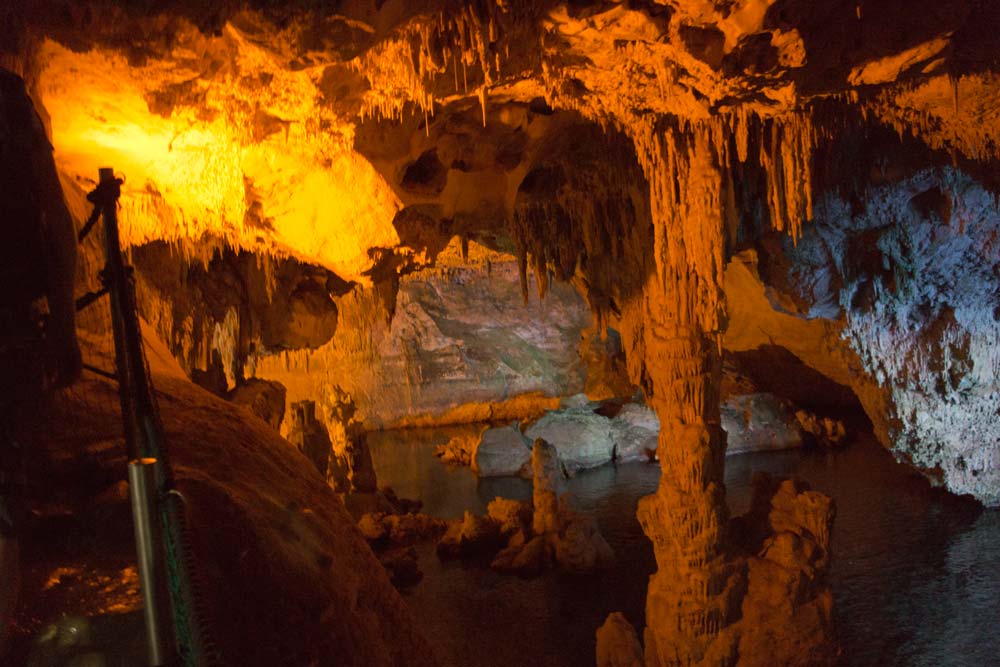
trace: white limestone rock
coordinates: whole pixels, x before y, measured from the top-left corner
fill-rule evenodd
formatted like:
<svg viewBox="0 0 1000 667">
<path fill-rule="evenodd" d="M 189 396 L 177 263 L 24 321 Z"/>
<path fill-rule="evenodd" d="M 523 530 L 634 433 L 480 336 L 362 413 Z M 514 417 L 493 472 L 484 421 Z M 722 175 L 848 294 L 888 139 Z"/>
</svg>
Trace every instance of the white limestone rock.
<svg viewBox="0 0 1000 667">
<path fill-rule="evenodd" d="M 648 461 L 654 458 L 658 444 L 659 422 L 655 412 L 647 406 L 636 403 L 627 403 L 611 421 L 615 460 L 619 462 Z"/>
<path fill-rule="evenodd" d="M 841 336 L 858 356 L 867 378 L 854 385 L 883 443 L 900 458 L 922 470 L 933 481 L 956 493 L 973 495 L 988 506 L 1000 506 L 1000 389 L 1000 310 L 990 305 L 1000 302 L 1000 263 L 997 251 L 1000 216 L 994 195 L 964 172 L 950 167 L 924 170 L 900 182 L 871 189 L 861 212 L 833 193 L 823 198 L 816 208 L 816 224 L 806 229 L 797 246 L 787 250 L 791 262 L 790 283 L 799 286 L 800 298 L 815 305 L 809 315 L 839 319 L 845 324 Z"/>
<path fill-rule="evenodd" d="M 573 408 L 548 413 L 528 429 L 525 435 L 530 439 L 542 438 L 553 445 L 557 450 L 567 472 L 572 474 L 579 470 L 597 467 L 612 461 L 614 454 L 614 442 L 612 438 L 611 420 L 594 413 L 590 408 Z"/>
<path fill-rule="evenodd" d="M 511 476 L 518 475 L 531 459 L 530 443 L 520 431 L 516 424 L 503 427 L 486 429 L 483 434 L 472 455 L 472 467 L 474 472 L 481 477 Z"/>
</svg>

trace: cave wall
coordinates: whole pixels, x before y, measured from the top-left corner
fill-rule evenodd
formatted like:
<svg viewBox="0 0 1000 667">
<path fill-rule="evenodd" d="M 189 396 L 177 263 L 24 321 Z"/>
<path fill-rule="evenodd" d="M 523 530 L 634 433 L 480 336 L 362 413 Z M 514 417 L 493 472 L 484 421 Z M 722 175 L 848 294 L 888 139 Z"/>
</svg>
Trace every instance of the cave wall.
<svg viewBox="0 0 1000 667">
<path fill-rule="evenodd" d="M 438 266 L 408 273 L 391 286 L 348 284 L 320 267 L 221 250 L 205 263 L 165 244 L 148 244 L 131 250 L 138 271 L 142 314 L 165 339 L 188 373 L 221 396 L 249 377 L 276 381 L 286 388 L 286 404 L 308 399 L 318 402 L 322 419 L 325 401 L 342 389 L 354 399 L 360 420 L 370 429 L 525 417 L 558 405 L 560 397 L 583 392 L 587 366 L 578 353 L 581 340 L 589 340 L 590 312 L 572 285 L 556 284 L 543 301 L 534 294 L 524 302 L 516 258 L 471 243 L 464 256 L 457 238 L 436 257 Z"/>
<path fill-rule="evenodd" d="M 1000 329 L 994 304 L 998 293 L 997 269 L 1000 216 L 996 195 L 959 168 L 928 168 L 898 182 L 872 188 L 861 210 L 852 210 L 850 202 L 830 194 L 818 206 L 816 220 L 797 247 L 788 251 L 790 278 L 809 307 L 806 316 L 843 322 L 840 335 L 863 365 L 863 381 L 878 388 L 865 405 L 881 440 L 900 458 L 928 472 L 932 480 L 958 493 L 971 494 L 990 506 L 999 504 L 1000 424 L 996 410 L 998 370 L 997 341 Z"/>
<path fill-rule="evenodd" d="M 359 417 L 370 429 L 519 418 L 558 406 L 559 397 L 583 392 L 585 369 L 576 351 L 591 317 L 579 294 L 569 285 L 557 285 L 544 301 L 535 297 L 523 302 L 517 265 L 513 257 L 485 252 L 478 262 L 413 273 L 401 278 L 391 322 L 374 289 L 357 288 L 339 300 L 340 323 L 331 341 L 316 350 L 296 350 L 263 354 L 254 360 L 253 375 L 282 383 L 288 390 L 288 401 L 310 398 L 321 404 L 332 386 L 339 386 L 353 397 L 359 408 Z"/>
</svg>

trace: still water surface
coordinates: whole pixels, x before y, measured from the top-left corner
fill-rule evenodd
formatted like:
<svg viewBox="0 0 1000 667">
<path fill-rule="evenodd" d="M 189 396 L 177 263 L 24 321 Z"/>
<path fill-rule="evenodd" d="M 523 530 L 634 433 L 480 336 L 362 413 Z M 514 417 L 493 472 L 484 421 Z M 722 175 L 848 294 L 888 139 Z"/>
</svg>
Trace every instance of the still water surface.
<svg viewBox="0 0 1000 667">
<path fill-rule="evenodd" d="M 928 488 L 867 436 L 841 451 L 831 453 L 794 451 L 747 454 L 727 458 L 726 483 L 731 512 L 740 514 L 749 507 L 751 473 L 757 470 L 779 475 L 796 475 L 835 499 L 839 508 L 832 539 L 833 563 L 830 576 L 845 667 L 954 667 L 1000 665 L 1000 511 L 986 511 Z M 526 666 L 577 667 L 594 664 L 594 633 L 609 612 L 619 610 L 641 628 L 647 578 L 656 569 L 651 547 L 634 516 L 637 500 L 657 488 L 658 466 L 638 463 L 583 472 L 567 484 L 578 509 L 592 514 L 617 555 L 617 567 L 588 577 L 553 573 L 531 580 L 494 573 L 486 563 L 439 561 L 430 545 L 419 549 L 424 580 L 404 594 L 419 624 L 446 664 L 474 667 Z M 521 479 L 477 479 L 469 469 L 444 466 L 433 454 L 434 445 L 445 442 L 454 431 L 447 429 L 371 433 L 370 441 L 379 484 L 392 486 L 400 496 L 423 499 L 425 512 L 444 518 L 460 517 L 466 509 L 481 514 L 494 496 L 530 499 L 531 483 Z"/>
</svg>

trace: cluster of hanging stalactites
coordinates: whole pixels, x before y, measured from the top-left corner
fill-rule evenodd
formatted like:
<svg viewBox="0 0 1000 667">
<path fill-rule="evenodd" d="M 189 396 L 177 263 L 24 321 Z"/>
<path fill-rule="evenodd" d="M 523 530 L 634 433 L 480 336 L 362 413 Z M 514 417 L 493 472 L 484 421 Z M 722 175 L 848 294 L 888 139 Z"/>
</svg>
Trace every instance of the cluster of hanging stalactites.
<svg viewBox="0 0 1000 667">
<path fill-rule="evenodd" d="M 654 121 L 645 118 L 621 127 L 631 136 L 636 151 L 605 161 L 598 170 L 563 165 L 565 180 L 550 199 L 520 199 L 513 214 L 512 229 L 523 274 L 530 267 L 535 270 L 540 291 L 544 293 L 549 273 L 562 280 L 581 278 L 598 322 L 606 321 L 607 310 L 637 292 L 636 278 L 681 322 L 712 332 L 722 331 L 725 321 L 722 293 L 722 277 L 729 234 L 751 202 L 746 202 L 747 192 L 760 196 L 772 226 L 797 238 L 804 222 L 812 217 L 811 158 L 818 134 L 809 114 L 804 111 L 770 119 L 738 111 L 705 121 L 690 122 L 676 118 Z M 764 189 L 741 187 L 742 198 L 735 193 L 741 179 L 760 179 Z M 640 173 L 648 183 L 648 191 L 635 194 L 644 187 Z"/>
<path fill-rule="evenodd" d="M 413 103 L 426 118 L 434 114 L 435 90 L 458 95 L 476 94 L 481 104 L 485 126 L 488 89 L 500 80 L 503 62 L 511 53 L 507 36 L 518 25 L 531 25 L 530 18 L 538 11 L 531 1 L 523 0 L 518 2 L 451 3 L 437 14 L 409 22 L 395 34 L 351 62 L 353 68 L 368 79 L 371 88 L 365 93 L 360 113 L 362 118 L 397 119 L 401 117 L 408 103 Z M 438 77 L 446 77 L 450 70 L 453 87 L 438 81 Z"/>
<path fill-rule="evenodd" d="M 573 146 L 588 146 L 586 155 L 566 154 L 535 168 L 550 171 L 554 186 L 543 193 L 519 193 L 512 216 L 511 228 L 520 269 L 523 297 L 528 298 L 527 269 L 535 271 L 540 297 L 545 295 L 551 275 L 564 282 L 577 277 L 597 323 L 603 328 L 607 323 L 609 313 L 617 313 L 617 303 L 625 294 L 636 293 L 641 289 L 651 244 L 651 229 L 646 185 L 629 141 L 616 133 L 603 134 L 593 127 L 589 134 L 574 135 Z"/>
<path fill-rule="evenodd" d="M 987 161 L 1000 159 L 1000 76 L 992 73 L 978 73 L 959 76 L 944 75 L 897 84 L 882 91 L 878 96 L 864 104 L 863 111 L 866 118 L 873 117 L 895 129 L 900 137 L 913 136 L 934 149 L 956 152 L 971 160 Z"/>
</svg>

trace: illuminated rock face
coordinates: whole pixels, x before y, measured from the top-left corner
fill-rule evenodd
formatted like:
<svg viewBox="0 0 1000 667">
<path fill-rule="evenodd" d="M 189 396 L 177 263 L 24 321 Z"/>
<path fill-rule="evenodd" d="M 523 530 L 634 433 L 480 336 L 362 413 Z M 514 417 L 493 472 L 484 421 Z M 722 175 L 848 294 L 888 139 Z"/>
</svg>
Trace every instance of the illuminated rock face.
<svg viewBox="0 0 1000 667">
<path fill-rule="evenodd" d="M 156 240 L 195 242 L 210 234 L 238 247 L 290 255 L 327 267 L 349 280 L 371 267 L 369 247 L 391 247 L 400 242 L 390 222 L 400 205 L 385 180 L 350 147 L 350 128 L 320 117 L 313 100 L 320 94 L 307 73 L 286 72 L 257 47 L 229 31 L 212 41 L 190 32 L 165 59 L 134 68 L 121 55 L 104 51 L 73 53 L 52 41 L 43 42 L 36 57 L 40 68 L 36 94 L 49 115 L 58 166 L 77 180 L 93 179 L 99 166 L 112 165 L 127 178 L 122 200 L 122 238 L 128 246 Z M 211 68 L 224 68 L 213 84 L 203 77 Z"/>
<path fill-rule="evenodd" d="M 830 195 L 817 210 L 817 223 L 790 254 L 790 271 L 810 308 L 809 316 L 843 319 L 842 337 L 856 354 L 882 401 L 870 400 L 867 407 L 879 434 L 897 456 L 937 475 L 931 478 L 955 492 L 971 494 L 990 506 L 1000 504 L 1000 419 L 996 410 L 1000 325 L 995 307 L 1000 288 L 996 273 L 997 241 L 1000 219 L 994 196 L 968 175 L 951 167 L 920 172 L 902 182 L 873 189 L 862 212 L 852 212 L 847 202 Z"/>
<path fill-rule="evenodd" d="M 256 376 L 278 381 L 288 389 L 289 401 L 312 397 L 320 403 L 333 386 L 341 386 L 358 404 L 359 418 L 370 428 L 441 423 L 454 423 L 515 418 L 557 407 L 560 396 L 582 391 L 584 369 L 576 354 L 576 345 L 587 322 L 587 310 L 573 289 L 561 284 L 544 300 L 522 304 L 516 264 L 509 259 L 483 266 L 413 274 L 401 280 L 391 323 L 375 290 L 358 288 L 338 300 L 339 326 L 331 341 L 318 349 L 261 354 L 253 363 Z"/>
<path fill-rule="evenodd" d="M 467 266 L 421 271 L 403 277 L 389 298 L 394 311 L 390 319 L 381 287 L 349 286 L 327 270 L 297 262 L 225 252 L 203 264 L 164 244 L 148 244 L 133 251 L 140 278 L 142 310 L 188 371 L 218 369 L 230 387 L 251 376 L 278 382 L 287 389 L 287 403 L 315 399 L 322 405 L 338 386 L 355 400 L 359 419 L 369 427 L 477 421 L 535 414 L 557 405 L 560 396 L 582 391 L 585 369 L 575 351 L 589 319 L 586 307 L 573 288 L 557 284 L 544 300 L 522 301 L 516 262 L 509 255 L 486 253 L 479 259 L 469 258 Z"/>
<path fill-rule="evenodd" d="M 721 169 L 713 153 L 711 128 L 697 128 L 689 135 L 657 133 L 648 138 L 651 153 L 644 160 L 650 165 L 674 162 L 677 171 L 648 170 L 656 246 L 654 252 L 655 271 L 645 286 L 640 325 L 643 375 L 647 378 L 648 399 L 661 421 L 658 452 L 663 472 L 657 493 L 642 499 L 637 513 L 644 530 L 653 542 L 658 568 L 650 581 L 646 607 L 645 651 L 647 665 L 718 664 L 733 652 L 728 637 L 718 635 L 736 616 L 733 601 L 739 581 L 723 550 L 723 534 L 728 518 L 724 498 L 723 475 L 725 443 L 719 415 L 719 389 L 721 382 L 721 358 L 715 337 L 721 328 L 721 275 L 712 267 L 723 251 L 723 223 L 719 195 L 722 184 Z M 689 198 L 677 201 L 675 183 L 688 192 Z M 685 248 L 682 239 L 695 238 L 701 243 Z"/>
</svg>

